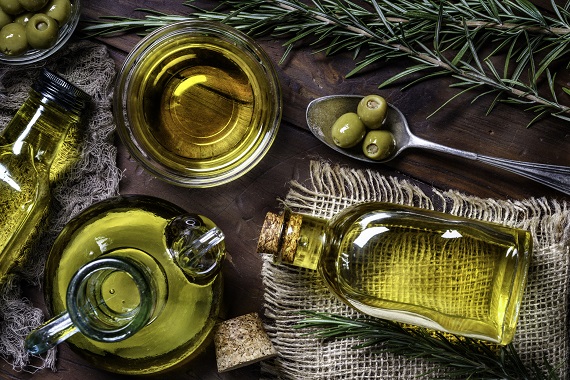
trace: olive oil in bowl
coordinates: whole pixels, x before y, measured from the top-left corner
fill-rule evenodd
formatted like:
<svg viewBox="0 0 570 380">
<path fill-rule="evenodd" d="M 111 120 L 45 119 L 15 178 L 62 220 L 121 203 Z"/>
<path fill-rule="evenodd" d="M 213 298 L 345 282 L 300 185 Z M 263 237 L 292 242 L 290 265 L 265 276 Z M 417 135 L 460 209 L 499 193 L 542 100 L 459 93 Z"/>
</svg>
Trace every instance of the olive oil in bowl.
<svg viewBox="0 0 570 380">
<path fill-rule="evenodd" d="M 115 103 L 116 116 L 119 133 L 135 159 L 153 174 L 169 182 L 190 187 L 204 187 L 218 185 L 234 179 L 251 169 L 265 154 L 275 138 L 281 114 L 281 96 L 276 75 L 265 53 L 246 36 L 231 28 L 213 23 L 199 22 L 184 22 L 161 29 L 143 40 L 128 57 L 117 84 Z"/>
</svg>

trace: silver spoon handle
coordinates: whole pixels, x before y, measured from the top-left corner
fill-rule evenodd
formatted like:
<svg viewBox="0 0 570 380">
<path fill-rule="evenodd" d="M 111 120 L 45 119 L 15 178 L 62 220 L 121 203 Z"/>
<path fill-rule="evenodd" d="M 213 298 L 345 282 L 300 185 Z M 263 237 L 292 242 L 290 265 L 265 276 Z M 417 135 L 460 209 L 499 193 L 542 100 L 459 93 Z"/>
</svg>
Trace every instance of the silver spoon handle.
<svg viewBox="0 0 570 380">
<path fill-rule="evenodd" d="M 497 158 L 482 155 L 478 155 L 477 160 L 488 164 L 520 175 L 555 189 L 566 194 L 570 194 L 570 167 L 566 166 L 551 165 L 539 163 L 534 163 Z"/>
<path fill-rule="evenodd" d="M 570 167 L 527 162 L 498 158 L 473 153 L 449 147 L 422 139 L 423 138 L 415 137 L 411 139 L 409 147 L 421 148 L 441 152 L 468 159 L 479 161 L 498 168 L 515 173 L 555 189 L 563 193 L 570 195 Z"/>
</svg>

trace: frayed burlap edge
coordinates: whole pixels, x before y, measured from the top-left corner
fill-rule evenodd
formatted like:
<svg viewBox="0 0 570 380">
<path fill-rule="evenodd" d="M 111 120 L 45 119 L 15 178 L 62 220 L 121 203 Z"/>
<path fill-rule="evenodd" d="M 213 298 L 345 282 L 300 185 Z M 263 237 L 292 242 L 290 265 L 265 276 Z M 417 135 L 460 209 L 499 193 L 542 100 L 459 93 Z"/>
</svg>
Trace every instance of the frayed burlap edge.
<svg viewBox="0 0 570 380">
<path fill-rule="evenodd" d="M 0 291 L 0 356 L 12 365 L 14 370 L 32 372 L 45 368 L 55 369 L 55 348 L 42 356 L 31 356 L 24 350 L 24 338 L 32 330 L 39 326 L 44 320 L 44 313 L 23 296 L 23 286 L 35 286 L 40 290 L 44 264 L 50 247 L 63 226 L 74 216 L 93 203 L 117 194 L 121 173 L 116 165 L 116 148 L 114 144 L 114 126 L 111 110 L 111 90 L 115 75 L 115 64 L 104 45 L 83 41 L 72 43 L 50 60 L 32 67 L 0 67 L 0 131 L 5 126 L 28 96 L 28 92 L 42 66 L 46 66 L 88 93 L 93 100 L 86 124 L 77 136 L 68 136 L 63 148 L 64 152 L 57 157 L 55 166 L 66 168 L 50 176 L 52 183 L 52 201 L 48 217 L 29 248 L 29 260 L 25 266 L 10 276 L 9 280 Z"/>
<path fill-rule="evenodd" d="M 568 304 L 570 265 L 569 250 L 570 212 L 566 203 L 541 198 L 518 201 L 483 199 L 451 191 L 436 191 L 429 197 L 419 188 L 408 182 L 385 176 L 370 170 L 357 170 L 320 161 L 311 161 L 311 182 L 305 185 L 294 181 L 282 205 L 297 212 L 327 219 L 351 204 L 369 201 L 384 201 L 432 209 L 436 208 L 444 212 L 530 230 L 534 240 L 534 252 L 517 331 L 514 343 L 525 364 L 547 360 L 557 367 L 561 379 L 568 379 Z M 332 295 L 315 272 L 288 266 L 274 266 L 270 257 L 264 256 L 263 261 L 262 276 L 265 289 L 266 328 L 279 354 L 276 359 L 262 363 L 263 379 L 408 379 L 427 373 L 429 378 L 446 378 L 445 371 L 422 360 L 411 360 L 385 353 L 373 353 L 368 349 L 354 349 L 355 340 L 321 341 L 291 327 L 302 318 L 298 311 L 305 310 L 330 312 L 348 316 L 359 316 L 356 312 L 341 303 Z"/>
</svg>

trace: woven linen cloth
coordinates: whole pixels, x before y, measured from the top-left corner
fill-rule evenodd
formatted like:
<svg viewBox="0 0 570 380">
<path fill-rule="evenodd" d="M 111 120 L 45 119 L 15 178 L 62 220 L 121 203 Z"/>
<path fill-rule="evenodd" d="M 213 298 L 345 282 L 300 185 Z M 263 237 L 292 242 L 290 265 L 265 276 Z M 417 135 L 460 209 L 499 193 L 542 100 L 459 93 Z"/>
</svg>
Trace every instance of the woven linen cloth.
<svg viewBox="0 0 570 380">
<path fill-rule="evenodd" d="M 0 66 L 0 131 L 4 128 L 27 98 L 30 88 L 44 66 L 88 93 L 92 98 L 92 104 L 86 115 L 86 121 L 80 130 L 70 131 L 52 167 L 50 178 L 52 185 L 52 200 L 47 219 L 39 229 L 28 250 L 28 262 L 14 273 L 0 290 L 0 355 L 17 370 L 32 371 L 47 367 L 55 369 L 55 348 L 44 355 L 31 357 L 24 349 L 24 337 L 43 322 L 44 314 L 40 308 L 24 297 L 23 286 L 36 286 L 40 292 L 45 259 L 54 240 L 67 222 L 85 208 L 95 202 L 117 194 L 121 173 L 116 164 L 116 148 L 114 144 L 114 124 L 112 119 L 110 90 L 116 73 L 114 61 L 110 58 L 107 49 L 102 45 L 86 41 L 77 41 L 70 44 L 62 51 L 44 63 L 30 67 L 14 67 Z"/>
<path fill-rule="evenodd" d="M 570 264 L 569 246 L 570 226 L 570 211 L 567 203 L 543 199 L 531 199 L 518 201 L 483 199 L 452 191 L 441 192 L 436 190 L 429 196 L 412 184 L 368 170 L 358 170 L 319 161 L 311 161 L 311 179 L 306 185 L 293 181 L 283 204 L 294 212 L 328 219 L 349 205 L 367 201 L 381 201 L 432 209 L 470 218 L 492 222 L 528 230 L 532 233 L 534 248 L 515 338 L 513 343 L 526 365 L 546 359 L 557 368 L 561 379 L 568 379 L 568 307 Z M 297 330 L 291 327 L 303 318 L 302 310 L 333 313 L 351 317 L 364 317 L 332 295 L 316 271 L 284 265 L 275 265 L 269 255 L 263 255 L 262 277 L 265 293 L 266 329 L 278 353 L 277 359 L 262 363 L 262 379 L 410 379 L 429 372 L 428 378 L 446 378 L 445 370 L 422 359 L 409 359 L 387 353 L 372 353 L 370 349 L 351 348 L 359 341 L 352 339 L 322 340 L 309 335 L 303 330 Z"/>
</svg>

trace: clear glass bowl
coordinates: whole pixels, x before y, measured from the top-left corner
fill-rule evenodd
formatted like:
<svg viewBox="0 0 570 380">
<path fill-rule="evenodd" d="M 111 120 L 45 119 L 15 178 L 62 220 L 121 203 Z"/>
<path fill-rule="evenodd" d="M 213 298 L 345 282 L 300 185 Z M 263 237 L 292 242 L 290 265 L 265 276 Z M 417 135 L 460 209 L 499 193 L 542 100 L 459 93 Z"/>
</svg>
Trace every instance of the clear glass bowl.
<svg viewBox="0 0 570 380">
<path fill-rule="evenodd" d="M 0 53 L 0 64 L 13 65 L 13 66 L 20 65 L 26 65 L 36 63 L 47 58 L 62 48 L 70 38 L 74 32 L 80 19 L 81 11 L 81 0 L 70 0 L 72 6 L 71 9 L 71 14 L 69 19 L 60 29 L 58 38 L 55 44 L 51 47 L 47 49 L 30 49 L 22 55 L 16 56 L 10 56 Z"/>
<path fill-rule="evenodd" d="M 220 185 L 238 178 L 254 167 L 265 155 L 275 139 L 281 119 L 282 101 L 278 78 L 271 61 L 261 47 L 249 37 L 235 29 L 220 23 L 201 21 L 186 21 L 167 26 L 157 30 L 140 41 L 127 57 L 118 77 L 115 88 L 113 109 L 119 135 L 134 159 L 144 168 L 158 178 L 180 186 L 198 188 Z"/>
</svg>

